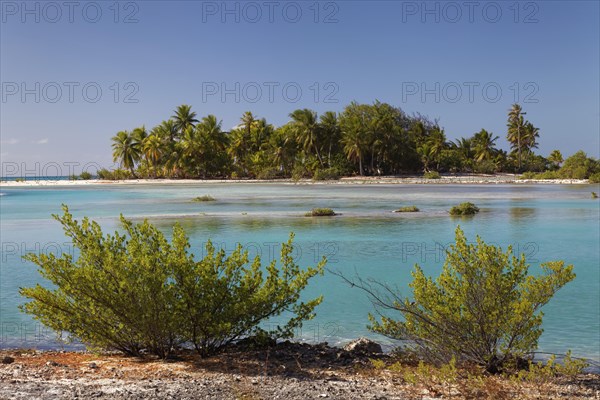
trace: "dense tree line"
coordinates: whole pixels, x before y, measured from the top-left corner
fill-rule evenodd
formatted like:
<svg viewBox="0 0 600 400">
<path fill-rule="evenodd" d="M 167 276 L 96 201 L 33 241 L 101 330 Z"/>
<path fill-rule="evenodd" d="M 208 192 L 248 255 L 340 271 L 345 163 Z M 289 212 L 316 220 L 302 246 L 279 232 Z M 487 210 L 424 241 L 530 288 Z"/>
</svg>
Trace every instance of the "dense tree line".
<svg viewBox="0 0 600 400">
<path fill-rule="evenodd" d="M 110 172 L 101 170 L 101 177 L 125 178 L 130 177 L 161 178 L 302 178 L 325 179 L 351 175 L 393 175 L 423 172 L 475 172 L 479 173 L 545 171 L 555 169 L 563 162 L 561 152 L 555 151 L 547 159 L 533 152 L 538 147 L 539 129 L 524 118 L 525 113 L 517 103 L 508 111 L 507 138 L 511 146 L 510 153 L 496 147 L 497 136 L 483 129 L 469 137 L 450 142 L 438 121 L 419 114 L 408 115 L 402 109 L 377 101 L 372 104 L 351 103 L 340 113 L 329 111 L 319 115 L 310 109 L 298 109 L 289 114 L 290 121 L 278 128 L 249 112 L 242 114 L 239 125 L 226 132 L 216 116 L 209 115 L 199 119 L 189 105 L 178 106 L 171 117 L 149 130 L 144 126 L 128 131 L 120 131 L 112 138 L 113 158 L 124 170 Z"/>
</svg>

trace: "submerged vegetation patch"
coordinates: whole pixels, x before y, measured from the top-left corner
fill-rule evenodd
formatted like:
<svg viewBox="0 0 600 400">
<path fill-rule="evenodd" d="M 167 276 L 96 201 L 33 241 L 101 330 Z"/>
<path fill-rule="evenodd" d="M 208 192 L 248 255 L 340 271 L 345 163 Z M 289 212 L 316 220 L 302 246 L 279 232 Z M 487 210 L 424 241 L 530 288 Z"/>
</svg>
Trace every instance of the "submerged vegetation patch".
<svg viewBox="0 0 600 400">
<path fill-rule="evenodd" d="M 464 202 L 456 206 L 454 206 L 449 210 L 450 215 L 456 216 L 460 216 L 473 215 L 479 212 L 480 210 L 477 206 L 470 202 Z"/>
<path fill-rule="evenodd" d="M 193 199 L 192 201 L 197 202 L 212 202 L 216 201 L 216 199 L 210 195 L 202 195 L 204 196 L 199 196 Z"/>
<path fill-rule="evenodd" d="M 305 216 L 314 217 L 329 216 L 333 216 L 337 215 L 332 208 L 314 208 L 313 209 L 305 214 Z"/>
<path fill-rule="evenodd" d="M 420 212 L 419 208 L 413 205 L 410 206 L 408 206 L 400 207 L 400 208 L 393 211 L 395 213 L 415 212 Z"/>
</svg>

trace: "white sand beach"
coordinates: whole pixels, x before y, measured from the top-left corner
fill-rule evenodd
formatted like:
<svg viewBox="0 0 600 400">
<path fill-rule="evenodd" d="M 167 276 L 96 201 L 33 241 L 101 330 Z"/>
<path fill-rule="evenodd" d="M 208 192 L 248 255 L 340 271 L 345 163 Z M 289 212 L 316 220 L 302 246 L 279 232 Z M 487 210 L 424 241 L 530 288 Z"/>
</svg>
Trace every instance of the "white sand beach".
<svg viewBox="0 0 600 400">
<path fill-rule="evenodd" d="M 114 185 L 195 185 L 220 183 L 227 184 L 241 184 L 268 183 L 302 185 L 308 184 L 321 185 L 366 184 L 499 184 L 559 184 L 563 185 L 570 184 L 588 184 L 588 179 L 548 179 L 544 180 L 528 179 L 519 179 L 519 175 L 512 174 L 482 175 L 472 174 L 474 175 L 449 175 L 443 176 L 439 179 L 427 179 L 415 176 L 409 177 L 386 176 L 368 177 L 346 177 L 339 180 L 323 181 L 315 181 L 308 179 L 295 181 L 291 179 L 263 180 L 253 179 L 238 180 L 230 179 L 212 179 L 208 180 L 196 179 L 134 179 L 114 181 L 93 179 L 87 180 L 40 180 L 12 181 L 0 180 L 0 188 L 17 187 L 65 186 Z"/>
</svg>

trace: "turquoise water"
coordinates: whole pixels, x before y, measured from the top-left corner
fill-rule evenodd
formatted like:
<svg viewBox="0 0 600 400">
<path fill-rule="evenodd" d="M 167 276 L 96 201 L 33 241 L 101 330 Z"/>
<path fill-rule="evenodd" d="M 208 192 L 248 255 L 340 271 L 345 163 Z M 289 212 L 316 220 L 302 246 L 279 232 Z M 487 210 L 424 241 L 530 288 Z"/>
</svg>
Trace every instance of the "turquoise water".
<svg viewBox="0 0 600 400">
<path fill-rule="evenodd" d="M 55 336 L 16 308 L 23 302 L 17 288 L 42 282 L 34 266 L 21 260 L 21 255 L 30 252 L 55 252 L 72 251 L 59 226 L 49 215 L 60 212 L 60 203 L 67 203 L 76 217 L 88 216 L 97 220 L 105 229 L 116 230 L 119 212 L 132 219 L 148 218 L 167 233 L 175 220 L 184 225 L 191 237 L 193 252 L 199 257 L 208 238 L 229 253 L 239 241 L 252 255 L 261 255 L 265 262 L 278 255 L 278 243 L 285 241 L 291 231 L 295 232 L 297 248 L 295 256 L 301 265 L 313 265 L 324 255 L 329 258 L 328 268 L 351 276 L 356 274 L 395 285 L 403 293 L 407 293 L 411 270 L 416 262 L 429 274 L 439 274 L 443 260 L 443 247 L 453 241 L 455 227 L 459 223 L 471 241 L 478 233 L 486 242 L 514 248 L 527 255 L 534 272 L 541 262 L 560 259 L 574 265 L 577 278 L 560 291 L 544 309 L 544 331 L 540 343 L 540 351 L 562 353 L 571 348 L 576 355 L 600 361 L 600 254 L 599 201 L 591 199 L 590 191 L 598 191 L 598 185 L 454 185 L 304 185 L 282 184 L 221 184 L 128 186 L 2 188 L 0 197 L 2 256 L 0 271 L 0 299 L 1 347 L 23 347 L 56 348 Z M 311 282 L 305 296 L 325 295 L 324 302 L 317 308 L 317 317 L 296 334 L 299 341 L 336 343 L 363 335 L 390 344 L 389 340 L 367 332 L 367 314 L 374 309 L 362 292 L 343 283 L 339 277 L 327 273 Z M 457 219 L 446 214 L 449 207 L 463 201 L 473 201 L 482 210 L 475 218 Z M 314 207 L 330 207 L 343 215 L 333 218 L 306 218 L 301 215 Z M 410 214 L 393 214 L 390 210 L 414 203 L 423 212 Z M 211 194 L 218 201 L 209 203 L 193 203 L 191 198 Z"/>
</svg>

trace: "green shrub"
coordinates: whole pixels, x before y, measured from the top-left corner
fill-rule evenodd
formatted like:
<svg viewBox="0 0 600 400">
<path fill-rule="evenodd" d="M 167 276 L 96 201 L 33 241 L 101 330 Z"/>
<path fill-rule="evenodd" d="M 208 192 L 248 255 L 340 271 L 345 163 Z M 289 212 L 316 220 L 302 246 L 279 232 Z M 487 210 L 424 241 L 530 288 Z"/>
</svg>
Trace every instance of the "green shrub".
<svg viewBox="0 0 600 400">
<path fill-rule="evenodd" d="M 535 179 L 536 175 L 536 173 L 527 171 L 527 172 L 522 173 L 520 177 L 519 175 L 519 179 Z"/>
<path fill-rule="evenodd" d="M 597 199 L 598 198 L 598 194 L 595 192 L 591 192 L 592 197 L 593 199 Z"/>
<path fill-rule="evenodd" d="M 474 168 L 474 172 L 482 174 L 494 174 L 497 170 L 496 164 L 493 161 L 489 160 L 485 160 L 480 162 L 475 163 Z"/>
<path fill-rule="evenodd" d="M 266 168 L 261 170 L 257 175 L 257 179 L 267 180 L 271 180 L 283 177 L 281 171 L 276 168 L 270 167 L 271 168 Z"/>
<path fill-rule="evenodd" d="M 535 175 L 537 176 L 536 179 L 559 179 L 560 177 L 557 171 L 546 171 Z"/>
<path fill-rule="evenodd" d="M 589 183 L 600 183 L 600 171 L 589 176 Z"/>
<path fill-rule="evenodd" d="M 567 158 L 558 172 L 562 178 L 573 179 L 585 179 L 596 173 L 600 173 L 600 161 L 590 157 L 587 157 L 586 153 L 582 151 L 578 151 L 578 152 Z"/>
<path fill-rule="evenodd" d="M 248 255 L 239 245 L 229 257 L 223 250 L 217 252 L 210 242 L 206 245 L 206 256 L 197 262 L 189 252 L 190 242 L 183 229 L 175 224 L 170 244 L 159 229 L 146 222 L 135 224 L 120 216 L 125 234 L 104 235 L 98 224 L 85 218 L 80 222 L 75 220 L 64 205 L 64 216 L 55 216 L 80 253 L 77 259 L 65 252 L 60 259 L 54 254 L 29 254 L 24 258 L 38 265 L 40 272 L 55 288 L 39 286 L 21 289 L 19 293 L 30 300 L 20 308 L 57 332 L 66 332 L 70 338 L 80 340 L 91 348 L 122 351 L 127 354 L 139 356 L 147 352 L 166 358 L 182 345 L 192 344 L 201 355 L 212 354 L 238 338 L 256 335 L 277 338 L 291 337 L 302 322 L 313 317 L 315 307 L 321 302 L 322 296 L 302 303 L 298 297 L 311 278 L 324 270 L 325 258 L 315 267 L 301 270 L 292 258 L 293 235 L 282 245 L 280 266 L 275 261 L 263 267 L 258 256 L 250 263 Z M 284 312 L 291 317 L 287 322 L 267 332 L 258 326 L 263 322 Z"/>
<path fill-rule="evenodd" d="M 69 176 L 69 180 L 74 181 L 78 180 L 79 178 L 80 177 L 74 174 L 73 174 Z"/>
<path fill-rule="evenodd" d="M 556 355 L 552 355 L 545 363 L 529 361 L 527 368 L 520 371 L 515 375 L 511 376 L 511 380 L 516 381 L 525 381 L 535 383 L 546 382 L 551 380 L 557 376 L 574 377 L 582 373 L 589 364 L 586 360 L 572 357 L 571 351 L 569 350 L 560 363 L 556 361 Z"/>
<path fill-rule="evenodd" d="M 464 202 L 456 206 L 454 206 L 449 210 L 450 215 L 457 216 L 473 215 L 479 212 L 480 210 L 479 208 L 472 203 L 468 202 Z"/>
<path fill-rule="evenodd" d="M 131 178 L 131 174 L 130 171 L 125 170 L 121 169 L 117 169 L 112 171 L 105 169 L 101 169 L 97 171 L 97 173 L 98 179 L 105 180 L 123 180 Z"/>
<path fill-rule="evenodd" d="M 25 178 L 17 178 L 16 177 L 15 182 L 24 182 L 26 181 Z"/>
<path fill-rule="evenodd" d="M 337 214 L 330 208 L 314 208 L 309 212 L 304 215 L 307 216 L 316 217 L 321 216 L 334 216 Z"/>
<path fill-rule="evenodd" d="M 483 366 L 490 372 L 497 372 L 504 366 L 517 359 L 529 356 L 536 347 L 542 331 L 542 313 L 539 309 L 547 303 L 560 288 L 575 278 L 572 265 L 566 266 L 561 260 L 540 264 L 544 274 L 529 275 L 524 255 L 517 257 L 513 255 L 511 246 L 505 253 L 500 247 L 487 245 L 478 236 L 476 244 L 468 244 L 464 232 L 457 226 L 455 244 L 449 248 L 441 275 L 436 280 L 426 276 L 417 264 L 411 284 L 412 298 L 403 298 L 396 294 L 392 298 L 379 296 L 372 286 L 367 286 L 368 292 L 381 307 L 380 311 L 392 309 L 401 313 L 401 320 L 383 316 L 379 320 L 370 314 L 371 330 L 395 339 L 411 341 L 421 355 L 432 362 L 449 363 L 454 357 L 457 362 L 473 362 Z M 386 295 L 395 293 L 392 288 L 383 284 Z M 366 288 L 364 281 L 358 286 Z"/>
<path fill-rule="evenodd" d="M 428 179 L 439 179 L 441 178 L 440 174 L 436 171 L 429 171 L 424 173 L 423 178 Z"/>
<path fill-rule="evenodd" d="M 311 177 L 311 173 L 310 172 L 305 166 L 301 165 L 295 165 L 292 171 L 292 175 L 291 176 L 294 181 L 298 181 L 302 179 L 306 179 Z"/>
<path fill-rule="evenodd" d="M 92 174 L 86 171 L 84 171 L 80 174 L 79 178 L 83 180 L 90 180 L 92 178 Z"/>
<path fill-rule="evenodd" d="M 414 206 L 405 206 L 395 210 L 394 212 L 396 213 L 411 212 L 417 212 L 421 211 L 417 207 L 413 205 Z"/>
<path fill-rule="evenodd" d="M 520 177 L 520 179 L 534 179 L 538 180 L 545 179 L 545 180 L 552 179 L 560 179 L 560 174 L 556 171 L 547 171 L 539 173 L 528 171 L 529 172 L 524 172 Z"/>
<path fill-rule="evenodd" d="M 192 201 L 197 202 L 211 202 L 216 201 L 216 199 L 210 195 L 202 195 L 204 196 L 199 196 L 193 199 Z"/>
<path fill-rule="evenodd" d="M 335 168 L 329 168 L 325 169 L 317 169 L 314 173 L 312 179 L 315 181 L 338 180 L 340 179 L 340 175 L 339 171 Z"/>
<path fill-rule="evenodd" d="M 98 179 L 105 180 L 110 180 L 112 176 L 112 173 L 108 170 L 104 168 L 101 169 L 97 171 L 97 175 Z"/>
</svg>

